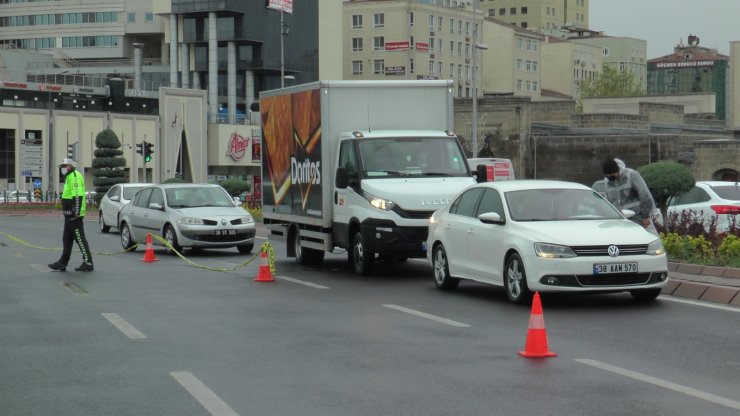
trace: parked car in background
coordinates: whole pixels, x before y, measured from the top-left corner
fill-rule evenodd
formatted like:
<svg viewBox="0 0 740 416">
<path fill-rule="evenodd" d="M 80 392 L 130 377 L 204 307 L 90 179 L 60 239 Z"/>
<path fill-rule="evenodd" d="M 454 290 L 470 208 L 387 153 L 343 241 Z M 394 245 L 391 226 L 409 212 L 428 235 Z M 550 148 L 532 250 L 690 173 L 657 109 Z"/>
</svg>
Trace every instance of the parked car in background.
<svg viewBox="0 0 740 416">
<path fill-rule="evenodd" d="M 20 191 L 14 190 L 16 191 L 11 191 L 4 193 L 0 195 L 0 203 L 4 202 L 11 203 L 29 203 L 28 196 L 28 191 Z"/>
<path fill-rule="evenodd" d="M 183 248 L 223 248 L 236 247 L 240 253 L 250 253 L 254 245 L 256 226 L 252 216 L 235 202 L 223 188 L 217 185 L 203 184 L 162 184 L 145 187 L 135 194 L 134 199 L 121 209 L 119 225 L 122 247 L 129 250 L 134 244 L 145 242 L 147 233 L 161 235 L 169 244 L 167 248 L 168 252 L 181 252 Z M 153 239 L 155 245 L 164 245 L 157 239 Z"/>
<path fill-rule="evenodd" d="M 716 181 L 697 181 L 691 190 L 677 197 L 670 198 L 668 202 L 668 217 L 674 221 L 680 221 L 682 215 L 687 220 L 696 224 L 700 224 L 707 230 L 716 220 L 716 232 L 727 232 L 733 223 L 736 228 L 740 228 L 740 183 L 736 182 Z"/>
<path fill-rule="evenodd" d="M 153 184 L 147 183 L 120 183 L 112 186 L 100 201 L 99 220 L 99 228 L 101 233 L 107 233 L 111 227 L 117 227 L 119 219 L 119 214 L 122 207 L 130 202 L 136 192 L 143 188 Z"/>
<path fill-rule="evenodd" d="M 612 292 L 629 291 L 637 300 L 650 300 L 657 297 L 668 278 L 666 253 L 659 237 L 624 217 L 627 211 L 621 212 L 588 186 L 568 182 L 536 180 L 481 182 L 463 191 L 446 207 L 435 212 L 431 218 L 428 240 L 428 259 L 433 268 L 435 285 L 443 290 L 456 288 L 462 278 L 504 287 L 510 300 L 515 303 L 527 303 L 533 292 Z"/>
</svg>

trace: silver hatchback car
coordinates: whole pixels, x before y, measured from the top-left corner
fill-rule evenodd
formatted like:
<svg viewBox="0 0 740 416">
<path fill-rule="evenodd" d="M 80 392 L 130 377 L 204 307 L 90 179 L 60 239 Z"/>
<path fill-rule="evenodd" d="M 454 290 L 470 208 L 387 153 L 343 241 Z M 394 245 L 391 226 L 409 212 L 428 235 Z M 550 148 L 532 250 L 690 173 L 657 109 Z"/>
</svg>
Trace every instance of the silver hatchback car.
<svg viewBox="0 0 740 416">
<path fill-rule="evenodd" d="M 255 222 L 249 213 L 236 204 L 226 191 L 218 185 L 200 184 L 162 184 L 144 188 L 137 192 L 132 202 L 122 207 L 118 224 L 123 248 L 128 249 L 137 243 L 145 242 L 147 233 L 162 236 L 169 244 L 167 249 L 171 254 L 173 249 L 181 252 L 183 248 L 222 248 L 237 247 L 240 253 L 250 253 L 253 249 L 256 230 Z M 159 240 L 153 239 L 154 244 L 163 245 Z"/>
</svg>

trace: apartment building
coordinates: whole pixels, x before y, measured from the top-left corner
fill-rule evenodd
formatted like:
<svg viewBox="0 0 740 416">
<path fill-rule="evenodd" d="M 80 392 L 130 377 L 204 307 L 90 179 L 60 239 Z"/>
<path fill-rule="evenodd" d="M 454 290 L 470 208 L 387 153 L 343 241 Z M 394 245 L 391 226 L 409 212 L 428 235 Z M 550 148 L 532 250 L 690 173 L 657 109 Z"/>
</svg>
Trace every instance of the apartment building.
<svg viewBox="0 0 740 416">
<path fill-rule="evenodd" d="M 589 25 L 589 0 L 479 0 L 480 8 L 487 16 L 496 18 L 505 22 L 536 31 L 543 32 L 564 26 L 573 26 L 587 29 Z"/>
<path fill-rule="evenodd" d="M 482 13 L 478 13 L 478 20 L 474 18 L 473 10 L 462 1 L 433 2 L 414 0 L 357 0 L 345 2 L 343 6 L 344 28 L 344 79 L 452 79 L 455 83 L 454 96 L 459 97 L 472 97 L 473 51 L 477 50 L 479 54 L 475 61 L 479 77 L 482 66 L 480 49 L 474 49 L 474 36 L 482 22 Z M 482 85 L 478 87 L 479 95 L 484 89 Z"/>
<path fill-rule="evenodd" d="M 483 94 L 511 94 L 532 97 L 535 101 L 541 97 L 541 77 L 542 71 L 541 44 L 544 40 L 544 36 L 515 25 L 505 23 L 497 19 L 486 17 L 483 27 L 482 43 L 488 47 L 484 54 L 481 73 Z"/>
<path fill-rule="evenodd" d="M 542 88 L 576 98 L 580 97 L 580 84 L 586 80 L 592 79 L 602 72 L 603 60 L 603 48 L 578 42 L 546 37 L 545 42 L 541 45 L 542 67 L 547 69 L 542 71 Z"/>
</svg>

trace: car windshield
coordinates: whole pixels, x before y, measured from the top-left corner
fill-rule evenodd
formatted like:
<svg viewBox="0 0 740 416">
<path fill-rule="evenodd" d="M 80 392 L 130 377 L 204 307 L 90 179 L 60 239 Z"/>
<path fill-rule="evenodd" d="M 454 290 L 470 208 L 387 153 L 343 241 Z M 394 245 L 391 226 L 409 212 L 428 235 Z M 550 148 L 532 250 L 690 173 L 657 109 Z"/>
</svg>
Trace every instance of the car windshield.
<svg viewBox="0 0 740 416">
<path fill-rule="evenodd" d="M 398 138 L 363 139 L 358 143 L 364 176 L 374 178 L 408 176 L 469 176 L 464 156 L 460 147 L 454 137 L 402 137 Z"/>
<path fill-rule="evenodd" d="M 511 217 L 515 221 L 561 221 L 619 219 L 623 218 L 618 210 L 593 190 L 569 189 L 533 189 L 507 192 L 505 196 Z"/>
<path fill-rule="evenodd" d="M 123 190 L 123 199 L 130 200 L 131 200 L 136 193 L 137 192 L 141 189 L 145 187 L 146 186 L 132 186 L 130 187 L 124 187 Z"/>
<path fill-rule="evenodd" d="M 216 207 L 234 207 L 234 202 L 222 188 L 216 187 L 184 187 L 180 188 L 170 188 L 166 190 L 168 205 L 172 208 Z"/>
<path fill-rule="evenodd" d="M 740 201 L 740 185 L 736 184 L 730 184 L 728 185 L 712 186 L 712 190 L 721 198 L 727 200 L 736 201 Z"/>
</svg>

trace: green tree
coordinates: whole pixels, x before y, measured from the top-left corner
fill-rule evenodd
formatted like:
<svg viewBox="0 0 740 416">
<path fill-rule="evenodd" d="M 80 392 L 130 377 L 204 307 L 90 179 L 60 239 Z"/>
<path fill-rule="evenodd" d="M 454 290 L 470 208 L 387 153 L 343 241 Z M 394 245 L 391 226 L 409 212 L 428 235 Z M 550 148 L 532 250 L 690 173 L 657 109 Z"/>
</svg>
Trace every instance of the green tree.
<svg viewBox="0 0 740 416">
<path fill-rule="evenodd" d="M 637 169 L 640 174 L 643 178 L 650 191 L 657 206 L 660 210 L 663 216 L 665 226 L 668 227 L 667 204 L 669 198 L 680 195 L 692 189 L 695 183 L 695 180 L 690 170 L 685 166 L 679 163 L 673 162 L 656 162 L 641 167 Z"/>
<path fill-rule="evenodd" d="M 601 73 L 596 75 L 594 78 L 583 81 L 580 86 L 580 97 L 578 101 L 578 110 L 583 111 L 583 98 L 604 97 L 632 97 L 645 95 L 641 82 L 637 81 L 634 73 L 627 71 L 618 71 L 617 69 L 604 65 Z"/>
<path fill-rule="evenodd" d="M 126 173 L 124 169 L 126 165 L 126 161 L 122 156 L 121 144 L 115 132 L 109 129 L 106 129 L 97 134 L 95 141 L 96 148 L 92 165 L 93 184 L 96 192 L 95 199 L 97 205 L 110 187 L 116 184 L 126 182 Z"/>
<path fill-rule="evenodd" d="M 232 178 L 224 181 L 219 184 L 233 197 L 238 196 L 243 192 L 248 191 L 248 186 L 247 182 L 241 179 L 237 178 Z"/>
</svg>

